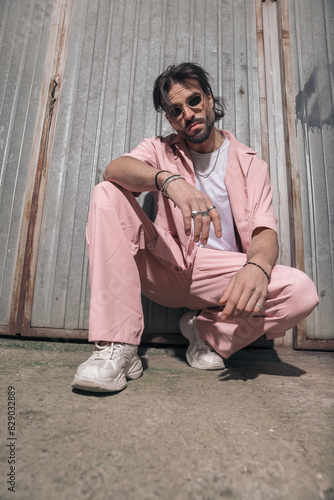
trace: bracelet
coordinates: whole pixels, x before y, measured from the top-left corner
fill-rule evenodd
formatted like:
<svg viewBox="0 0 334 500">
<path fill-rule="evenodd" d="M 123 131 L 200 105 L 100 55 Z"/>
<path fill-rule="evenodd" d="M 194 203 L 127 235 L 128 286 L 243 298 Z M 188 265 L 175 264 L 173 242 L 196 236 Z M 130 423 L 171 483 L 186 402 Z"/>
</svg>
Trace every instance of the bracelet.
<svg viewBox="0 0 334 500">
<path fill-rule="evenodd" d="M 182 176 L 178 174 L 176 174 L 167 178 L 164 183 L 161 189 L 162 194 L 167 198 L 169 199 L 169 197 L 166 192 L 167 187 L 169 184 L 171 182 L 175 180 L 181 179 L 185 180 L 186 179 Z"/>
<path fill-rule="evenodd" d="M 161 191 L 161 189 L 160 189 L 158 184 L 157 179 L 160 174 L 164 172 L 170 172 L 166 170 L 159 170 L 155 176 L 155 184 L 158 191 Z"/>
<path fill-rule="evenodd" d="M 265 275 L 266 275 L 268 282 L 270 281 L 270 278 L 267 272 L 258 264 L 254 262 L 249 261 L 245 263 L 243 267 L 244 267 L 249 264 L 257 266 L 258 268 L 262 270 Z"/>
</svg>

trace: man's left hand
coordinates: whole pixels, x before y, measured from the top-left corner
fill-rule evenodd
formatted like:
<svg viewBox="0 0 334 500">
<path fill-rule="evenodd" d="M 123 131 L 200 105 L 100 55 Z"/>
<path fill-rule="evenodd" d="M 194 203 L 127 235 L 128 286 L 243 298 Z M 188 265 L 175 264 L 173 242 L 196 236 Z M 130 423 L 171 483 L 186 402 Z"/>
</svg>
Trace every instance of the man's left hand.
<svg viewBox="0 0 334 500">
<path fill-rule="evenodd" d="M 229 320 L 242 319 L 260 313 L 266 298 L 268 285 L 268 281 L 262 270 L 252 265 L 247 265 L 239 270 L 230 281 L 223 293 L 222 297 L 219 302 L 225 307 L 221 315 L 221 321 Z"/>
</svg>

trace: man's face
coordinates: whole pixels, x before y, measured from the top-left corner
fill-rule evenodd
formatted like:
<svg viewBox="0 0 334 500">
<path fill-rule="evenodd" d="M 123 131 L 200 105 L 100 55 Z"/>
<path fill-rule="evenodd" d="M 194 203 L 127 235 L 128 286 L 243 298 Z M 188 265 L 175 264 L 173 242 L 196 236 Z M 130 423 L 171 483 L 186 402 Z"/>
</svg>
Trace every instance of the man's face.
<svg viewBox="0 0 334 500">
<path fill-rule="evenodd" d="M 169 92 L 169 98 L 171 107 L 171 111 L 166 115 L 168 120 L 171 125 L 180 136 L 187 141 L 194 144 L 200 144 L 207 140 L 213 128 L 215 120 L 215 116 L 213 110 L 213 100 L 211 96 L 206 96 L 199 87 L 196 81 L 189 80 L 183 84 L 177 83 L 173 84 Z"/>
</svg>

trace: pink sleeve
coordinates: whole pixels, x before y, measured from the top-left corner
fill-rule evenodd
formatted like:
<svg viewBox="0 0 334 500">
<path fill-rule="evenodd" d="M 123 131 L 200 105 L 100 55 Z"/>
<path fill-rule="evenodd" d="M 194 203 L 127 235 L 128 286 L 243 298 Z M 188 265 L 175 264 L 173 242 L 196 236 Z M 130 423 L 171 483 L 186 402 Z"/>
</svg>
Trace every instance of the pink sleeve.
<svg viewBox="0 0 334 500">
<path fill-rule="evenodd" d="M 251 170 L 248 174 L 248 187 L 249 205 L 251 212 L 251 233 L 258 227 L 265 227 L 277 231 L 277 219 L 275 216 L 272 202 L 273 196 L 273 188 L 271 184 L 267 165 L 264 161 L 257 157 L 254 158 L 250 168 Z"/>
<path fill-rule="evenodd" d="M 160 168 L 158 162 L 156 147 L 155 143 L 158 138 L 154 139 L 145 139 L 134 149 L 129 153 L 122 156 L 129 156 L 139 160 L 155 168 Z"/>
</svg>

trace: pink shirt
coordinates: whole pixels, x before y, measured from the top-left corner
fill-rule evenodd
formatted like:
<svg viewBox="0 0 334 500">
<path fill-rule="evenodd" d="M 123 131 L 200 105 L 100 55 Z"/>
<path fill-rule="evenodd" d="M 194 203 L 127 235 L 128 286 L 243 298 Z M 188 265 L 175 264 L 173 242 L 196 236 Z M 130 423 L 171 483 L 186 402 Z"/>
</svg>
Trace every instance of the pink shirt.
<svg viewBox="0 0 334 500">
<path fill-rule="evenodd" d="M 272 204 L 273 189 L 270 183 L 268 168 L 265 162 L 256 156 L 255 152 L 241 143 L 229 131 L 221 131 L 230 141 L 225 181 L 233 216 L 240 238 L 243 252 L 249 247 L 253 231 L 258 227 L 266 227 L 276 231 L 277 223 Z M 177 133 L 164 137 L 157 137 L 143 140 L 136 148 L 125 156 L 131 156 L 148 164 L 155 168 L 183 175 L 189 183 L 195 186 L 195 177 L 191 155 L 183 139 Z M 156 214 L 155 225 L 169 232 L 174 238 L 180 242 L 186 268 L 191 267 L 197 247 L 191 237 L 185 235 L 182 215 L 180 209 L 174 206 L 173 202 L 164 197 L 161 192 L 154 191 L 153 195 L 156 202 Z"/>
</svg>

